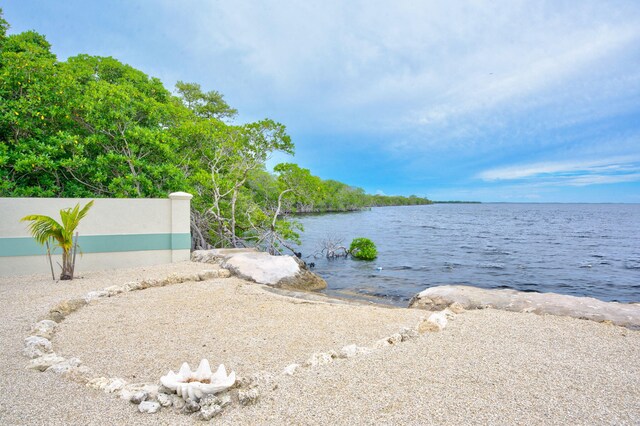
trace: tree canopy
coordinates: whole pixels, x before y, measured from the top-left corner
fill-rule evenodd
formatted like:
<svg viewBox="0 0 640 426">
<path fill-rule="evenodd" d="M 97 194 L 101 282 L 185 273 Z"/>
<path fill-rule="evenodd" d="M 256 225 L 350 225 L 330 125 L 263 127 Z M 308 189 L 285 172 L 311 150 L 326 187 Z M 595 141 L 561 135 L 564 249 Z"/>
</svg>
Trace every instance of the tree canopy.
<svg viewBox="0 0 640 426">
<path fill-rule="evenodd" d="M 275 253 L 297 238 L 296 224 L 285 217 L 290 213 L 354 210 L 374 206 L 430 203 L 427 199 L 415 197 L 392 197 L 366 194 L 364 190 L 333 180 L 323 180 L 293 163 L 278 164 L 272 174 L 265 169 L 265 162 L 276 152 L 294 154 L 294 145 L 283 124 L 267 119 L 238 125 L 232 121 L 237 114 L 218 91 L 204 91 L 199 84 L 179 81 L 173 94 L 160 81 L 114 58 L 81 54 L 59 62 L 45 37 L 33 31 L 7 35 L 8 23 L 4 20 L 0 9 L 0 181 L 0 197 L 164 197 L 171 191 L 193 192 L 192 211 L 193 247 L 258 245 Z"/>
</svg>

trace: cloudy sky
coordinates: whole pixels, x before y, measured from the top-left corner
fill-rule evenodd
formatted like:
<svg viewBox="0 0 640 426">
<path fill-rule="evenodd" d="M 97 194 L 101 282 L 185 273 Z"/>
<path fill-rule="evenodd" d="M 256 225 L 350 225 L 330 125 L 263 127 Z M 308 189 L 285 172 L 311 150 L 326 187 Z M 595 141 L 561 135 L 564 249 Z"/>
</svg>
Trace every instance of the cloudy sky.
<svg viewBox="0 0 640 426">
<path fill-rule="evenodd" d="M 219 90 L 240 113 L 238 120 L 247 121 L 268 117 L 285 124 L 297 147 L 294 161 L 325 179 L 331 178 L 362 187 L 372 193 L 424 195 L 437 200 L 523 201 L 538 202 L 640 202 L 640 1 L 569 1 L 345 1 L 335 0 L 213 1 L 154 1 L 8 0 L 1 5 L 13 33 L 33 29 L 47 36 L 60 60 L 81 53 L 114 57 L 162 80 L 171 89 L 177 80 L 200 83 L 206 90 Z"/>
</svg>

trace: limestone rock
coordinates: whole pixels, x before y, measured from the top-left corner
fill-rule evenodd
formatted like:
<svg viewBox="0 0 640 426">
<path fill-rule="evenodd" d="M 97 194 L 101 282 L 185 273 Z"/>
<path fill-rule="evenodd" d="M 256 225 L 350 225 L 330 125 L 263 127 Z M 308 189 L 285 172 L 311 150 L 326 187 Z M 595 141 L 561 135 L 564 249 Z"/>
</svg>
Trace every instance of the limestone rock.
<svg viewBox="0 0 640 426">
<path fill-rule="evenodd" d="M 50 310 L 49 314 L 47 319 L 49 319 L 59 323 L 71 313 L 79 309 L 87 304 L 86 300 L 82 298 L 72 299 L 61 302 L 56 306 Z"/>
<path fill-rule="evenodd" d="M 59 363 L 54 364 L 45 370 L 47 372 L 52 372 L 58 374 L 65 374 L 78 367 L 81 365 L 80 359 L 74 357 L 74 358 L 67 359 Z"/>
<path fill-rule="evenodd" d="M 430 315 L 426 321 L 436 326 L 437 331 L 441 331 L 442 330 L 447 326 L 448 322 L 448 318 L 447 313 L 443 310 L 444 311 L 434 313 Z"/>
<path fill-rule="evenodd" d="M 122 399 L 126 401 L 132 402 L 133 395 L 137 392 L 125 388 L 120 390 L 119 393 L 120 399 Z M 139 404 L 140 400 L 138 403 Z"/>
<path fill-rule="evenodd" d="M 257 388 L 253 388 L 246 391 L 239 391 L 238 396 L 239 401 L 243 406 L 252 405 L 258 401 L 260 394 L 259 390 Z"/>
<path fill-rule="evenodd" d="M 114 393 L 120 390 L 126 385 L 126 381 L 122 379 L 118 378 L 112 378 L 108 383 L 103 389 L 105 392 L 110 393 Z"/>
<path fill-rule="evenodd" d="M 148 396 L 148 399 L 155 399 L 157 396 L 159 392 L 159 386 L 154 384 L 145 384 L 142 389 L 143 391 L 147 392 Z"/>
<path fill-rule="evenodd" d="M 393 334 L 387 338 L 387 341 L 392 345 L 398 344 L 398 343 L 402 342 L 402 335 L 399 333 L 395 333 Z"/>
<path fill-rule="evenodd" d="M 123 399 L 130 402 L 132 397 L 137 393 L 142 391 L 146 391 L 144 387 L 148 386 L 143 383 L 126 383 L 118 393 L 121 399 Z M 147 399 L 153 399 L 150 394 Z M 140 400 L 135 404 L 138 404 L 144 400 Z"/>
<path fill-rule="evenodd" d="M 142 290 L 143 288 L 142 282 L 129 282 L 131 283 L 127 283 L 127 284 L 130 289 L 130 291 L 135 291 Z"/>
<path fill-rule="evenodd" d="M 198 415 L 199 420 L 208 421 L 210 420 L 214 417 L 218 415 L 222 412 L 222 407 L 216 404 L 212 404 L 202 408 L 201 409 Z"/>
<path fill-rule="evenodd" d="M 202 281 L 223 277 L 224 273 L 220 273 L 224 270 L 228 277 L 230 274 L 228 270 L 224 269 L 213 269 L 211 270 L 205 270 L 200 272 L 199 275 L 199 279 Z"/>
<path fill-rule="evenodd" d="M 193 251 L 191 255 L 191 260 L 194 262 L 208 263 L 215 264 L 219 264 L 223 261 L 229 256 L 240 253 L 252 252 L 256 252 L 256 250 L 252 248 L 229 248 L 225 249 L 199 250 Z"/>
<path fill-rule="evenodd" d="M 441 329 L 437 324 L 430 322 L 425 319 L 425 320 L 420 323 L 418 327 L 418 332 L 422 334 L 429 332 L 437 332 L 441 330 Z"/>
<path fill-rule="evenodd" d="M 165 280 L 153 279 L 143 279 L 145 280 L 141 281 L 140 286 L 141 289 L 145 289 L 155 287 L 159 287 L 163 286 L 166 282 Z"/>
<path fill-rule="evenodd" d="M 135 404 L 139 404 L 144 401 L 148 400 L 149 394 L 145 391 L 142 390 L 135 393 L 131 396 L 130 401 L 131 402 Z"/>
<path fill-rule="evenodd" d="M 124 292 L 125 291 L 123 287 L 121 286 L 116 285 L 108 287 L 107 287 L 102 291 L 106 291 L 108 296 L 111 297 Z"/>
<path fill-rule="evenodd" d="M 100 298 L 107 297 L 109 292 L 102 290 L 99 291 L 92 291 L 86 294 L 84 298 L 84 300 L 88 303 L 92 301 L 96 300 Z"/>
<path fill-rule="evenodd" d="M 57 322 L 50 320 L 43 320 L 33 325 L 31 330 L 31 334 L 35 336 L 42 337 L 50 340 L 55 332 L 57 327 Z"/>
<path fill-rule="evenodd" d="M 285 277 L 278 282 L 277 286 L 286 289 L 312 291 L 325 289 L 327 285 L 326 281 L 319 276 L 305 269 L 301 269 L 298 273 L 291 277 Z"/>
<path fill-rule="evenodd" d="M 159 404 L 163 407 L 168 407 L 172 405 L 172 400 L 170 396 L 164 393 L 158 393 L 156 397 L 157 400 Z"/>
<path fill-rule="evenodd" d="M 201 281 L 199 274 L 195 273 L 193 274 L 189 274 L 184 276 L 183 278 L 183 282 L 196 282 Z"/>
<path fill-rule="evenodd" d="M 184 399 L 174 394 L 173 393 L 170 397 L 171 401 L 171 405 L 177 410 L 182 410 L 184 407 L 186 403 Z"/>
<path fill-rule="evenodd" d="M 44 371 L 53 365 L 64 362 L 65 358 L 58 356 L 54 353 L 50 353 L 31 360 L 27 366 L 27 369 L 34 369 L 40 371 Z"/>
<path fill-rule="evenodd" d="M 110 383 L 110 379 L 103 377 L 97 377 L 99 378 L 94 378 L 90 380 L 87 382 L 87 386 L 93 388 L 93 389 L 102 390 Z"/>
<path fill-rule="evenodd" d="M 124 292 L 128 292 L 138 289 L 136 288 L 138 284 L 138 283 L 134 281 L 130 282 L 128 282 L 122 285 L 121 287 L 123 291 Z"/>
<path fill-rule="evenodd" d="M 273 256 L 264 252 L 259 252 L 252 249 L 217 249 L 199 254 L 195 258 L 203 258 L 214 259 L 238 277 L 262 284 L 285 288 L 310 291 L 326 288 L 326 283 L 323 279 L 307 270 L 300 265 L 294 256 Z"/>
<path fill-rule="evenodd" d="M 107 393 L 113 393 L 121 391 L 125 387 L 127 383 L 123 379 L 117 378 L 110 378 L 100 377 L 92 379 L 87 382 L 87 386 L 99 390 L 101 390 Z"/>
<path fill-rule="evenodd" d="M 401 337 L 401 341 L 407 341 L 415 338 L 419 336 L 419 334 L 416 329 L 408 328 L 403 328 L 400 333 Z"/>
<path fill-rule="evenodd" d="M 166 277 L 163 283 L 162 284 L 164 285 L 181 283 L 185 281 L 185 277 L 179 275 L 174 273 L 173 273 Z"/>
<path fill-rule="evenodd" d="M 219 405 L 220 400 L 219 399 L 216 395 L 204 395 L 199 401 L 200 406 L 203 407 L 211 405 Z"/>
<path fill-rule="evenodd" d="M 218 401 L 218 405 L 223 408 L 231 404 L 231 396 L 228 392 L 224 392 L 217 395 Z"/>
<path fill-rule="evenodd" d="M 345 346 L 339 351 L 338 356 L 341 358 L 352 358 L 361 355 L 366 354 L 371 352 L 371 350 L 365 347 L 360 347 L 355 344 Z"/>
<path fill-rule="evenodd" d="M 46 338 L 37 336 L 30 336 L 25 339 L 23 353 L 26 357 L 31 358 L 37 358 L 52 352 L 52 345 L 50 341 Z"/>
<path fill-rule="evenodd" d="M 459 314 L 465 311 L 465 309 L 462 304 L 458 303 L 459 302 L 455 302 L 450 305 L 449 305 L 448 309 L 452 311 L 455 314 Z"/>
<path fill-rule="evenodd" d="M 410 302 L 409 307 L 430 310 L 440 310 L 450 307 L 454 312 L 461 307 L 468 310 L 488 307 L 510 311 L 566 316 L 591 320 L 601 322 L 607 320 L 617 325 L 640 330 L 640 305 L 612 302 L 606 302 L 587 297 L 580 297 L 550 293 L 538 293 L 524 292 L 508 289 L 495 289 L 491 290 L 465 286 L 438 286 L 429 288 L 414 296 Z"/>
<path fill-rule="evenodd" d="M 275 285 L 279 283 L 282 279 L 293 276 L 299 272 L 299 267 L 296 261 L 289 256 L 272 256 L 267 253 L 259 252 L 245 252 L 236 254 L 225 259 L 222 266 L 232 271 L 237 276 L 262 284 Z"/>
<path fill-rule="evenodd" d="M 81 384 L 86 384 L 89 380 L 93 373 L 92 373 L 91 369 L 83 365 L 79 365 L 81 366 L 71 368 L 65 371 L 58 371 L 57 368 L 54 368 L 53 372 L 61 374 L 66 378 Z M 58 366 L 56 365 L 49 368 Z"/>
<path fill-rule="evenodd" d="M 159 393 L 168 394 L 172 394 L 176 391 L 174 391 L 167 387 L 163 385 L 160 385 L 158 388 L 157 392 Z"/>
<path fill-rule="evenodd" d="M 142 413 L 154 414 L 155 413 L 159 411 L 161 407 L 159 403 L 158 402 L 150 401 L 142 401 L 138 406 L 138 410 Z"/>
<path fill-rule="evenodd" d="M 329 363 L 333 361 L 333 359 L 337 357 L 337 353 L 333 352 L 325 352 L 315 353 L 311 355 L 304 365 L 308 367 L 314 367 L 324 365 Z"/>
<path fill-rule="evenodd" d="M 187 399 L 182 410 L 185 413 L 192 413 L 197 411 L 201 408 L 199 404 L 195 401 L 190 399 Z"/>
<path fill-rule="evenodd" d="M 194 262 L 205 263 L 216 264 L 219 262 L 219 258 L 218 258 L 213 250 L 194 250 L 191 254 L 191 261 Z"/>
<path fill-rule="evenodd" d="M 294 364 L 296 363 L 292 364 L 291 364 L 284 368 L 283 373 L 283 374 L 291 376 L 293 376 L 297 370 L 301 367 L 299 364 Z"/>
</svg>

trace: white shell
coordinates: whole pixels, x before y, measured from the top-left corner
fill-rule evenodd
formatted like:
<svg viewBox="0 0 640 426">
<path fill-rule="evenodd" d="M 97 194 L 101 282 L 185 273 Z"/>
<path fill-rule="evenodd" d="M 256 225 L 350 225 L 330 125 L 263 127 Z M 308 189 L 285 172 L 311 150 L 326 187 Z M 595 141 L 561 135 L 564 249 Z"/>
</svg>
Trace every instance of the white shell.
<svg viewBox="0 0 640 426">
<path fill-rule="evenodd" d="M 228 375 L 223 364 L 221 364 L 215 374 L 212 374 L 209 363 L 206 359 L 202 359 L 196 371 L 192 372 L 188 364 L 184 362 L 177 374 L 170 370 L 167 375 L 161 377 L 160 381 L 166 387 L 172 390 L 185 399 L 198 400 L 207 394 L 215 394 L 231 387 L 236 382 L 235 371 Z M 206 379 L 210 383 L 203 383 Z M 196 380 L 189 382 L 189 379 Z"/>
</svg>

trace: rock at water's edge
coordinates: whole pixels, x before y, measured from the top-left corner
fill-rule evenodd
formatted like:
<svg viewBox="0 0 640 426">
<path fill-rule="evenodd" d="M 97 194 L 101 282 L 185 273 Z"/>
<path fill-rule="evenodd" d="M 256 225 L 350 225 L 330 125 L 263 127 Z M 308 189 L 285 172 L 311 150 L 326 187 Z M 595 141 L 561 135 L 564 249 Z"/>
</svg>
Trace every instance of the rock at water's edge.
<svg viewBox="0 0 640 426">
<path fill-rule="evenodd" d="M 492 308 L 518 312 L 530 312 L 540 314 L 549 314 L 591 320 L 599 322 L 609 321 L 617 325 L 640 330 L 640 306 L 633 304 L 628 304 L 613 302 L 605 302 L 597 299 L 586 297 L 579 297 L 550 293 L 538 293 L 524 292 L 508 289 L 495 289 L 491 290 L 465 286 L 451 286 L 447 285 L 428 288 L 414 296 L 409 303 L 409 307 L 430 310 L 442 310 L 455 303 L 466 309 L 475 309 Z"/>
<path fill-rule="evenodd" d="M 299 272 L 293 276 L 282 278 L 275 286 L 286 289 L 312 291 L 325 289 L 327 285 L 326 281 L 319 276 L 305 269 L 301 268 Z"/>
<path fill-rule="evenodd" d="M 192 260 L 209 262 L 214 261 L 220 262 L 222 267 L 228 269 L 235 275 L 241 278 L 261 284 L 288 289 L 313 291 L 326 288 L 327 284 L 322 278 L 309 271 L 292 256 L 273 256 L 267 253 L 256 251 L 252 249 L 215 249 L 206 251 L 197 251 L 193 253 Z"/>
</svg>

